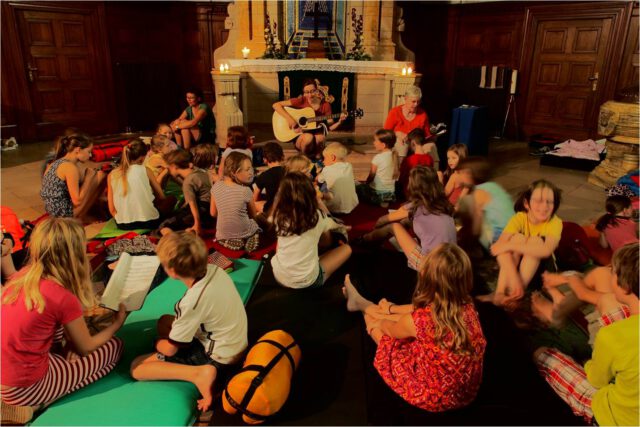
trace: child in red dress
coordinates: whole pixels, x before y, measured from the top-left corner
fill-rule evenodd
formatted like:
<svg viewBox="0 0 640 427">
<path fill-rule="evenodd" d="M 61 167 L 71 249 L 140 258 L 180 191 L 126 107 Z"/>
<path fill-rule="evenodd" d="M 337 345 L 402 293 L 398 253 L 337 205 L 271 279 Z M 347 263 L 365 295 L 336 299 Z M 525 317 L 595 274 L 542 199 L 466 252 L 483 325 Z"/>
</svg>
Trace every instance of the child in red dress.
<svg viewBox="0 0 640 427">
<path fill-rule="evenodd" d="M 377 305 L 361 296 L 346 276 L 343 291 L 347 299 L 347 310 L 352 311 L 361 311 L 364 315 L 368 333 L 378 345 L 374 365 L 386 383 L 399 395 L 409 403 L 422 409 L 434 412 L 440 412 L 463 407 L 471 403 L 475 398 L 481 383 L 483 360 L 486 343 L 472 299 L 469 293 L 472 287 L 472 276 L 471 263 L 467 255 L 455 244 L 443 243 L 430 252 L 423 260 L 412 304 L 396 305 L 383 298 Z"/>
</svg>

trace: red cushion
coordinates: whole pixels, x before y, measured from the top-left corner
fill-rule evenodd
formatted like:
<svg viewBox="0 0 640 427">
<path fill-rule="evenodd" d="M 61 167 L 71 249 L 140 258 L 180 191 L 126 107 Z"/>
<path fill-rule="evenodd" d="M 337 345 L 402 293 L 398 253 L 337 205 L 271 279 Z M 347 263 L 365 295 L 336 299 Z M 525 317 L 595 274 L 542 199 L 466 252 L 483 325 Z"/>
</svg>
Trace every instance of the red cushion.
<svg viewBox="0 0 640 427">
<path fill-rule="evenodd" d="M 130 141 L 126 140 L 120 140 L 122 141 L 111 142 L 99 144 L 94 145 L 92 151 L 92 161 L 97 162 L 111 161 L 115 157 L 120 155 L 124 147 Z"/>
<path fill-rule="evenodd" d="M 247 254 L 247 258 L 254 260 L 260 260 L 266 255 L 276 252 L 277 240 L 268 243 L 264 247 L 260 247 L 256 250 Z"/>
<path fill-rule="evenodd" d="M 211 243 L 212 248 L 221 253 L 225 256 L 229 258 L 240 258 L 244 256 L 247 252 L 244 250 L 232 250 L 225 247 L 220 244 L 216 241 L 212 240 Z"/>
</svg>

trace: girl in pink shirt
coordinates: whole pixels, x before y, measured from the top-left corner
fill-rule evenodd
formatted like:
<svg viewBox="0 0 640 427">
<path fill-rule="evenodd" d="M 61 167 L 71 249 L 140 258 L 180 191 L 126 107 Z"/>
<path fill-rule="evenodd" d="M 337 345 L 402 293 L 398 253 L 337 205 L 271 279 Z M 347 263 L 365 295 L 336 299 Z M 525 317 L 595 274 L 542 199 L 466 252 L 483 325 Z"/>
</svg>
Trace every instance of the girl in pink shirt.
<svg viewBox="0 0 640 427">
<path fill-rule="evenodd" d="M 638 241 L 638 222 L 632 218 L 633 210 L 630 199 L 626 196 L 620 195 L 615 195 L 607 198 L 606 203 L 606 214 L 599 218 L 596 224 L 596 228 L 600 233 L 599 243 L 604 248 L 610 247 L 613 252 L 626 244 Z"/>
<path fill-rule="evenodd" d="M 83 309 L 96 305 L 90 278 L 90 267 L 85 251 L 86 242 L 84 230 L 78 222 L 65 218 L 48 218 L 35 228 L 31 238 L 29 264 L 14 275 L 2 292 L 1 359 L 2 421 L 9 424 L 17 423 L 24 424 L 32 418 L 34 410 L 40 409 L 63 396 L 89 384 L 104 376 L 114 368 L 122 353 L 123 343 L 112 335 L 124 324 L 126 315 L 123 304 L 115 317 L 114 323 L 95 335 L 90 334 L 83 317 Z M 73 349 L 61 345 L 64 332 Z"/>
</svg>

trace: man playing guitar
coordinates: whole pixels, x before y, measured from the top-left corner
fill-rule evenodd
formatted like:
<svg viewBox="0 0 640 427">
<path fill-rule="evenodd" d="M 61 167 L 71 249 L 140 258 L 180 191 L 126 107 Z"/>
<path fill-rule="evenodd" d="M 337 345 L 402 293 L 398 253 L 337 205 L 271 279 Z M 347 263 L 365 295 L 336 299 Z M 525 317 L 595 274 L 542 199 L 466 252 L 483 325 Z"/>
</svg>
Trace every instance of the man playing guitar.
<svg viewBox="0 0 640 427">
<path fill-rule="evenodd" d="M 330 115 L 332 114 L 331 105 L 323 99 L 322 93 L 318 89 L 316 82 L 312 79 L 306 79 L 303 83 L 303 95 L 299 97 L 274 103 L 273 108 L 276 112 L 287 120 L 290 129 L 300 134 L 294 140 L 296 149 L 302 153 L 313 159 L 322 158 L 322 151 L 324 147 L 325 136 L 323 125 L 311 131 L 303 132 L 297 122 L 283 107 L 288 107 L 301 108 L 310 107 L 314 110 L 316 117 Z M 332 119 L 328 119 L 329 130 L 335 130 L 347 116 L 343 113 L 335 123 Z"/>
</svg>

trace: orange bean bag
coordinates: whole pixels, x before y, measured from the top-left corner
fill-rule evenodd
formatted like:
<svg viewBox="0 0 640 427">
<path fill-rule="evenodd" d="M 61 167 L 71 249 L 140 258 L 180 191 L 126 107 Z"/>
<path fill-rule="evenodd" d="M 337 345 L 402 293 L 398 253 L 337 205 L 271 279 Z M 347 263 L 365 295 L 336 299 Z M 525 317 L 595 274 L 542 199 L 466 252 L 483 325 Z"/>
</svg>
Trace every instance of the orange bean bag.
<svg viewBox="0 0 640 427">
<path fill-rule="evenodd" d="M 301 355 L 300 348 L 291 335 L 282 330 L 275 330 L 263 335 L 249 351 L 241 371 L 228 382 L 222 397 L 223 409 L 229 414 L 242 413 L 244 422 L 248 424 L 259 424 L 265 421 L 267 417 L 277 413 L 287 400 L 290 389 L 292 376 L 299 363 Z"/>
</svg>

